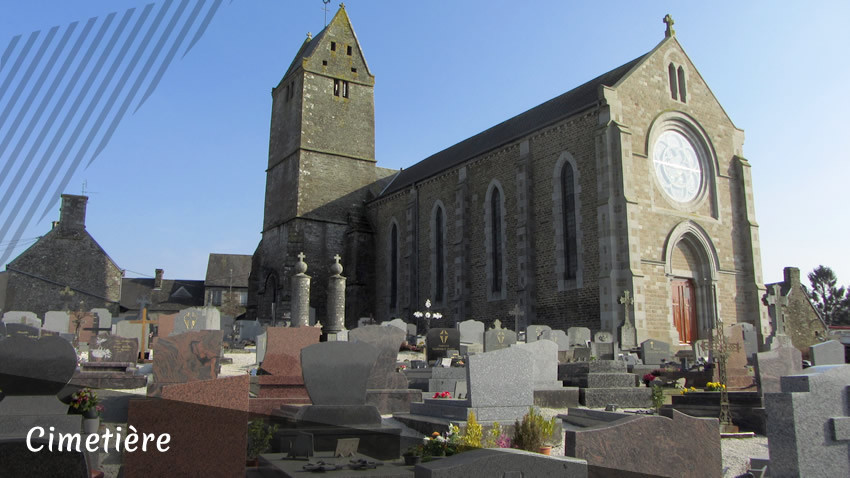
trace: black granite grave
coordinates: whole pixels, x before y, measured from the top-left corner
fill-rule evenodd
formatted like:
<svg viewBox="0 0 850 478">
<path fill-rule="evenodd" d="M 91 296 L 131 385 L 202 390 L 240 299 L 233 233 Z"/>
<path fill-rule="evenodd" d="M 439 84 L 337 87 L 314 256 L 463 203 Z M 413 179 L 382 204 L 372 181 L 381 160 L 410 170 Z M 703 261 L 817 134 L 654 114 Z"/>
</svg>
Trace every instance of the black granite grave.
<svg viewBox="0 0 850 478">
<path fill-rule="evenodd" d="M 440 328 L 431 328 L 426 335 L 427 361 L 430 362 L 439 358 L 448 357 L 449 350 L 459 350 L 460 346 L 460 331 L 456 329 Z"/>
</svg>

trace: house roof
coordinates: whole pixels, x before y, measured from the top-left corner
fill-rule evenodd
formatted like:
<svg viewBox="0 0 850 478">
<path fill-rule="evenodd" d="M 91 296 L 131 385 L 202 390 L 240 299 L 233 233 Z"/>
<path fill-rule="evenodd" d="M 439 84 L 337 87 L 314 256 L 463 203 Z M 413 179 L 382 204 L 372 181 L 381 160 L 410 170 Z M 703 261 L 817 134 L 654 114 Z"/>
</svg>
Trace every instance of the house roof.
<svg viewBox="0 0 850 478">
<path fill-rule="evenodd" d="M 204 305 L 204 281 L 198 280 L 179 280 L 163 279 L 161 288 L 154 290 L 154 278 L 123 278 L 122 283 L 120 306 L 124 310 L 139 310 L 139 305 L 137 301 L 140 297 L 148 297 L 151 302 L 148 306 L 148 311 L 171 311 L 176 312 L 189 307 L 198 307 Z"/>
<path fill-rule="evenodd" d="M 205 287 L 231 287 L 247 288 L 251 267 L 252 255 L 222 254 L 211 253 L 209 257 L 205 281 Z"/>
<path fill-rule="evenodd" d="M 600 85 L 613 86 L 644 58 L 648 53 L 597 77 L 559 96 L 505 121 L 433 155 L 406 169 L 400 171 L 379 197 L 391 194 L 460 164 L 475 157 L 516 140 L 546 126 L 567 118 L 598 102 L 598 89 Z"/>
</svg>

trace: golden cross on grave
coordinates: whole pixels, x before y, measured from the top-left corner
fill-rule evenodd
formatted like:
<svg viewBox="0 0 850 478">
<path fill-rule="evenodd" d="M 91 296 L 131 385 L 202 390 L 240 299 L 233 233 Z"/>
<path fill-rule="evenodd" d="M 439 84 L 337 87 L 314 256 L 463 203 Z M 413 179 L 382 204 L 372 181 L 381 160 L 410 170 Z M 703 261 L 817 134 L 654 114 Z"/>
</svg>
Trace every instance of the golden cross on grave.
<svg viewBox="0 0 850 478">
<path fill-rule="evenodd" d="M 154 324 L 158 322 L 148 320 L 147 315 L 147 307 L 150 303 L 150 299 L 146 297 L 141 297 L 136 301 L 141 307 L 141 320 L 128 321 L 128 323 L 137 324 L 142 324 L 142 329 L 140 351 L 141 358 L 144 359 L 144 355 L 147 348 L 146 340 L 149 333 L 149 325 Z"/>
<path fill-rule="evenodd" d="M 503 344 L 504 343 L 505 335 L 504 331 L 502 330 L 500 330 L 497 334 L 498 343 L 501 344 Z"/>
<path fill-rule="evenodd" d="M 675 36 L 675 31 L 673 28 L 674 20 L 670 14 L 666 14 L 663 21 L 666 25 L 665 37 Z"/>
<path fill-rule="evenodd" d="M 189 310 L 184 316 L 184 323 L 188 331 L 189 330 L 193 330 L 197 322 L 198 313 L 194 310 Z"/>
<path fill-rule="evenodd" d="M 445 329 L 440 332 L 439 336 L 442 343 L 445 344 L 447 343 L 448 335 L 447 329 L 446 331 Z"/>
</svg>

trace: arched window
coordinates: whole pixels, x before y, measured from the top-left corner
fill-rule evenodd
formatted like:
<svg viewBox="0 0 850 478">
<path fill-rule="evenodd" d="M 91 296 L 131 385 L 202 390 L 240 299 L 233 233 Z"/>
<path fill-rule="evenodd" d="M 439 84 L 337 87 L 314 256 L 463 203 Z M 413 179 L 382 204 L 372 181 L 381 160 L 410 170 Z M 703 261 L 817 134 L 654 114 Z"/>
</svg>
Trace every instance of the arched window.
<svg viewBox="0 0 850 478">
<path fill-rule="evenodd" d="M 398 269 L 399 261 L 398 238 L 398 230 L 397 226 L 394 222 L 391 227 L 390 238 L 390 309 L 395 310 L 398 304 Z"/>
<path fill-rule="evenodd" d="M 685 73 L 683 68 L 680 65 L 678 68 L 678 78 L 679 98 L 683 103 L 686 102 L 686 88 Z"/>
<path fill-rule="evenodd" d="M 433 278 L 434 286 L 433 295 L 435 303 L 442 303 L 444 300 L 445 276 L 445 256 L 444 252 L 445 248 L 445 214 L 442 206 L 438 204 L 435 208 L 433 220 L 433 233 L 432 242 L 433 252 L 432 256 L 433 266 Z"/>
<path fill-rule="evenodd" d="M 561 172 L 562 211 L 564 250 L 564 261 L 565 265 L 564 276 L 564 280 L 572 280 L 576 278 L 577 268 L 578 263 L 577 258 L 577 251 L 576 210 L 575 185 L 573 169 L 571 163 L 564 163 Z"/>
<path fill-rule="evenodd" d="M 499 294 L 502 290 L 503 240 L 502 239 L 501 228 L 503 217 L 501 205 L 501 194 L 498 188 L 494 188 L 492 192 L 490 200 L 491 218 L 491 239 L 492 243 L 491 258 L 493 270 L 491 284 L 491 292 Z"/>
<path fill-rule="evenodd" d="M 672 62 L 668 66 L 668 71 L 671 96 L 674 100 L 678 99 L 677 76 L 676 72 L 676 68 Z"/>
</svg>

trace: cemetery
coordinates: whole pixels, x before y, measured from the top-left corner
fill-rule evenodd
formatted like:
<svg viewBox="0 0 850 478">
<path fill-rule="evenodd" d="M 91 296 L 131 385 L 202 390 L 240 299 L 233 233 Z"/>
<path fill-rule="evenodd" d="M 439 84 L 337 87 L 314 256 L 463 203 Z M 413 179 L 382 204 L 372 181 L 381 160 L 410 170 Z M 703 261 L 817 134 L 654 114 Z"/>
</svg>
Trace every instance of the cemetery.
<svg viewBox="0 0 850 478">
<path fill-rule="evenodd" d="M 519 333 L 502 327 L 502 321 L 467 320 L 452 325 L 433 318 L 427 322 L 397 318 L 379 325 L 367 320 L 350 331 L 338 322 L 332 333 L 310 317 L 308 300 L 290 322 L 276 325 L 245 321 L 237 333 L 249 346 L 229 348 L 218 314 L 191 308 L 153 322 L 141 317 L 114 321 L 107 310 L 48 312 L 44 318 L 23 311 L 3 313 L 0 331 L 0 443 L 3 453 L 0 476 L 38 469 L 41 477 L 74 469 L 73 476 L 165 476 L 176 471 L 207 476 L 301 476 L 308 471 L 343 476 L 462 476 L 494 470 L 523 472 L 523 476 L 740 476 L 828 476 L 848 476 L 850 373 L 840 341 L 822 341 L 805 351 L 813 366 L 803 369 L 803 354 L 784 333 L 788 324 L 762 343 L 741 324 L 719 325 L 714 335 L 687 348 L 652 339 L 627 347 L 613 333 L 574 326 L 565 331 L 532 324 Z M 747 442 L 756 447 L 750 461 L 731 463 L 733 451 Z M 309 297 L 309 282 L 294 282 L 294 297 Z M 295 270 L 305 277 L 306 264 Z M 343 288 L 337 298 L 344 305 Z"/>
</svg>

